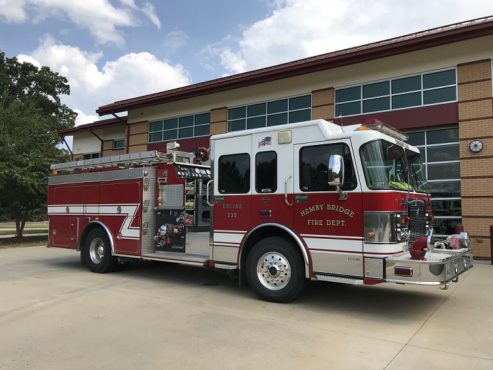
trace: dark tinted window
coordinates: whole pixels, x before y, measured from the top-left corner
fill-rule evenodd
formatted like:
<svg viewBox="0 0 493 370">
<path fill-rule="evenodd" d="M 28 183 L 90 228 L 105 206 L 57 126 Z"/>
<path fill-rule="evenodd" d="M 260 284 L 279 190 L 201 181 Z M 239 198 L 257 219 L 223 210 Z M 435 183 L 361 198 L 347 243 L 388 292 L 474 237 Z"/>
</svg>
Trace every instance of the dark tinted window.
<svg viewBox="0 0 493 370">
<path fill-rule="evenodd" d="M 352 87 L 348 88 L 340 89 L 336 91 L 336 103 L 343 102 L 357 100 L 361 98 L 361 87 L 359 86 L 355 86 L 357 87 Z"/>
<path fill-rule="evenodd" d="M 268 102 L 267 105 L 267 111 L 270 115 L 270 113 L 284 112 L 288 110 L 288 99 L 281 99 L 283 100 L 279 100 Z"/>
<path fill-rule="evenodd" d="M 455 74 L 456 76 L 455 69 L 451 69 L 453 70 L 442 71 L 426 74 L 423 75 L 423 88 L 428 89 L 426 88 L 431 88 L 444 86 L 451 85 L 455 85 L 456 81 Z"/>
<path fill-rule="evenodd" d="M 420 90 L 421 88 L 421 76 L 412 76 L 414 77 L 409 77 L 398 79 L 392 80 L 392 93 L 394 94 L 412 91 Z"/>
<path fill-rule="evenodd" d="M 361 112 L 361 104 L 359 100 L 355 102 L 341 104 L 337 104 L 336 107 L 336 117 L 343 116 L 360 114 Z"/>
<path fill-rule="evenodd" d="M 450 87 L 442 88 L 430 90 L 423 91 L 423 104 L 433 104 L 450 101 L 456 100 L 456 89 L 455 85 Z"/>
<path fill-rule="evenodd" d="M 390 109 L 390 98 L 388 97 L 383 97 L 381 98 L 375 98 L 371 99 L 363 100 L 363 111 L 364 113 L 369 112 L 381 111 Z"/>
<path fill-rule="evenodd" d="M 272 151 L 262 152 L 257 153 L 256 158 L 256 175 L 255 185 L 257 193 L 271 193 L 277 191 L 277 156 L 276 152 Z"/>
<path fill-rule="evenodd" d="M 301 109 L 311 107 L 311 95 L 306 95 L 302 96 L 296 97 L 289 99 L 289 109 L 292 110 Z"/>
<path fill-rule="evenodd" d="M 393 109 L 402 108 L 421 105 L 421 92 L 415 92 L 417 93 L 412 93 L 406 94 L 396 95 L 392 97 L 392 107 Z"/>
<path fill-rule="evenodd" d="M 372 83 L 374 84 L 363 85 L 363 98 L 368 98 L 381 96 L 388 95 L 390 92 L 390 86 L 389 81 L 382 81 L 384 82 Z"/>
<path fill-rule="evenodd" d="M 236 154 L 232 155 L 227 155 L 219 157 L 219 165 L 218 182 L 219 192 L 223 194 L 234 193 L 232 194 L 244 193 L 248 193 L 250 189 L 250 158 L 248 154 Z"/>
<path fill-rule="evenodd" d="M 343 190 L 351 190 L 355 188 L 357 184 L 356 177 L 349 147 L 345 143 L 334 144 L 305 147 L 300 150 L 300 189 L 303 191 L 337 191 L 336 187 L 332 187 L 328 185 L 328 162 L 330 155 L 335 154 L 342 155 L 344 159 L 345 176 Z"/>
</svg>

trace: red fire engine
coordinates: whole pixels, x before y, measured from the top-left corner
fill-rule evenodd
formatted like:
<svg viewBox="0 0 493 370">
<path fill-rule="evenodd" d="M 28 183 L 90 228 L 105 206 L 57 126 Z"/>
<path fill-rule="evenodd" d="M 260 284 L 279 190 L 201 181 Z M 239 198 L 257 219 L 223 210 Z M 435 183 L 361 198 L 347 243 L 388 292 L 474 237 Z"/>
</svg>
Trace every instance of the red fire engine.
<svg viewBox="0 0 493 370">
<path fill-rule="evenodd" d="M 163 261 L 230 270 L 239 273 L 240 282 L 246 281 L 262 299 L 281 302 L 291 301 L 300 294 L 307 280 L 314 280 L 371 285 L 384 282 L 446 286 L 451 281 L 457 281 L 459 275 L 473 266 L 467 233 L 452 236 L 447 242 L 432 244 L 431 205 L 418 149 L 407 144 L 405 135 L 381 123 L 343 127 L 323 120 L 305 122 L 211 136 L 210 159 L 207 150 L 201 149 L 194 154 L 181 152 L 170 146 L 167 154 L 153 151 L 51 165 L 53 175 L 49 180 L 48 214 L 49 218 L 49 246 L 74 249 L 81 252 L 81 259 L 94 273 L 111 271 L 118 262 L 128 258 Z"/>
</svg>

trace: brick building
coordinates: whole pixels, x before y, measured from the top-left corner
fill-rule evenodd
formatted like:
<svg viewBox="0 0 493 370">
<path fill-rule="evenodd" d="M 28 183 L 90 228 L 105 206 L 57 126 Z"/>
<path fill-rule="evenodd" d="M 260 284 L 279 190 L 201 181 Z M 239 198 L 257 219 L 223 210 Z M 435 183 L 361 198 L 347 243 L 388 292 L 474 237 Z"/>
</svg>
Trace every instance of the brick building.
<svg viewBox="0 0 493 370">
<path fill-rule="evenodd" d="M 321 118 L 343 125 L 361 122 L 368 118 L 376 118 L 407 133 L 410 143 L 420 148 L 430 184 L 435 218 L 435 233 L 444 235 L 454 232 L 456 225 L 461 224 L 470 232 L 475 257 L 491 260 L 490 226 L 493 222 L 493 101 L 492 94 L 493 16 L 414 33 L 383 41 L 321 55 L 175 89 L 115 102 L 98 108 L 97 113 L 115 117 L 62 131 L 61 136 L 73 136 L 73 157 L 78 159 L 151 150 L 165 151 L 167 141 L 179 141 L 182 150 L 189 151 L 198 146 L 208 147 L 209 137 L 214 134 Z"/>
</svg>

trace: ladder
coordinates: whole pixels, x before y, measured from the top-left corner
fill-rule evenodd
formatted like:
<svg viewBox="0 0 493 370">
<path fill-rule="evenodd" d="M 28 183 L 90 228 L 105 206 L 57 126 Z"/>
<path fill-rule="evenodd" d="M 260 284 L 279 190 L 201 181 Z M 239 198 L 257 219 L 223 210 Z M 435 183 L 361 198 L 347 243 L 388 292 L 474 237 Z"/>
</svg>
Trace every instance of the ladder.
<svg viewBox="0 0 493 370">
<path fill-rule="evenodd" d="M 175 151 L 168 153 L 164 153 L 156 151 L 145 151 L 147 152 L 132 153 L 98 158 L 53 164 L 49 167 L 53 171 L 71 171 L 79 169 L 98 169 L 114 167 L 121 167 L 126 168 L 130 167 L 145 166 L 161 163 L 173 163 L 192 164 L 193 162 L 194 154 L 185 152 Z"/>
</svg>

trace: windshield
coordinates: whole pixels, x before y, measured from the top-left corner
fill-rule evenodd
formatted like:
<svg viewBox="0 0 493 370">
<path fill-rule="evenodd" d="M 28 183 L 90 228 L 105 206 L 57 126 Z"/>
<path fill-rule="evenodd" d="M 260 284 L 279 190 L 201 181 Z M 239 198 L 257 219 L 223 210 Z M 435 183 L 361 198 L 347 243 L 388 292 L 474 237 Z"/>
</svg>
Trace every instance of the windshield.
<svg viewBox="0 0 493 370">
<path fill-rule="evenodd" d="M 400 146 L 384 140 L 377 140 L 363 145 L 360 150 L 361 158 L 366 180 L 368 187 L 372 189 L 385 190 L 394 189 L 408 191 L 427 192 L 426 179 L 422 163 L 420 158 L 420 154 L 409 150 L 405 150 Z M 410 173 L 407 172 L 410 167 Z"/>
</svg>

